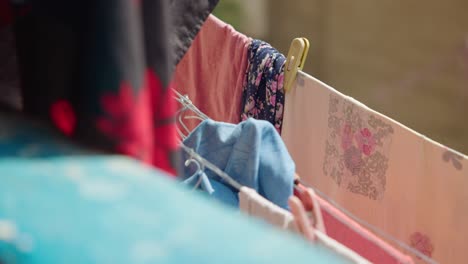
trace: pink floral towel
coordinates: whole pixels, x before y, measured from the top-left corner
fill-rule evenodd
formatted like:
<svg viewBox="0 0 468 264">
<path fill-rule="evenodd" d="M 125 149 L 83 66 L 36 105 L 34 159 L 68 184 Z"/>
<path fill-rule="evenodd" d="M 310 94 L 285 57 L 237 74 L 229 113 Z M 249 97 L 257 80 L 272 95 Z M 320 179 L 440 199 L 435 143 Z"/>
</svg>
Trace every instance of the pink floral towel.
<svg viewBox="0 0 468 264">
<path fill-rule="evenodd" d="M 412 254 L 414 262 L 429 263 L 431 258 L 440 263 L 466 263 L 466 254 L 468 242 L 468 157 L 435 142 L 391 119 L 371 109 L 354 99 L 344 95 L 316 79 L 300 71 L 292 89 L 286 96 L 283 122 L 282 137 L 296 164 L 296 170 L 304 182 L 319 190 L 357 217 L 419 251 L 420 254 Z M 351 247 L 355 237 L 340 237 L 339 241 Z M 344 236 L 345 231 L 341 231 L 333 235 Z"/>
</svg>

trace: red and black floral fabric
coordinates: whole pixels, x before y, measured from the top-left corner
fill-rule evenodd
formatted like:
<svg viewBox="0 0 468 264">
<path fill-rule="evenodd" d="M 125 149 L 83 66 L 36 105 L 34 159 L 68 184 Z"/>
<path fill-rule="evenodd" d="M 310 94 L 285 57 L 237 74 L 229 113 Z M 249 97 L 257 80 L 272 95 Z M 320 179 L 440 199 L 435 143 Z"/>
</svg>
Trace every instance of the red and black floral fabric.
<svg viewBox="0 0 468 264">
<path fill-rule="evenodd" d="M 92 147 L 135 157 L 175 175 L 177 166 L 178 148 L 174 115 L 176 105 L 170 88 L 173 69 L 188 48 L 203 22 L 216 4 L 217 0 L 194 1 L 188 0 L 83 0 L 77 1 L 43 0 L 27 1 L 16 0 L 9 3 L 12 14 L 5 12 L 5 20 L 13 20 L 14 33 L 21 88 L 22 107 L 24 112 L 49 121 L 64 134 Z"/>
</svg>

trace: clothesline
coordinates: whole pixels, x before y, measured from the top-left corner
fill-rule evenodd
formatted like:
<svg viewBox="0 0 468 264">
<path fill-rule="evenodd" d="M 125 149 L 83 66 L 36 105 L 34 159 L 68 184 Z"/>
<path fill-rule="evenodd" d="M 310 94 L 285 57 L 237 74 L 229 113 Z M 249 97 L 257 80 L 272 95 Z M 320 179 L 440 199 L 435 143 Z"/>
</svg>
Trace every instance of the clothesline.
<svg viewBox="0 0 468 264">
<path fill-rule="evenodd" d="M 331 198 L 317 188 L 303 183 L 306 187 L 313 189 L 319 196 L 339 210 L 347 216 L 361 225 L 368 229 L 375 234 L 395 244 L 399 247 L 413 254 L 424 261 L 431 264 L 437 264 L 437 262 L 423 254 L 416 249 L 412 247 L 390 235 L 386 233 L 374 226 L 360 219 L 340 205 Z M 177 100 L 185 107 L 189 109 L 199 116 L 200 118 L 205 119 L 210 118 L 201 111 L 194 105 L 187 95 L 183 95 L 175 90 L 174 91 L 177 96 Z M 218 174 L 229 183 L 233 185 L 236 189 L 240 189 L 241 185 L 235 181 L 221 170 L 207 161 L 202 158 L 200 160 L 205 164 L 209 164 L 207 167 L 214 171 L 217 175 Z M 195 151 L 182 144 L 181 143 L 181 147 L 191 155 L 196 155 Z M 220 175 L 226 176 L 224 177 Z"/>
</svg>

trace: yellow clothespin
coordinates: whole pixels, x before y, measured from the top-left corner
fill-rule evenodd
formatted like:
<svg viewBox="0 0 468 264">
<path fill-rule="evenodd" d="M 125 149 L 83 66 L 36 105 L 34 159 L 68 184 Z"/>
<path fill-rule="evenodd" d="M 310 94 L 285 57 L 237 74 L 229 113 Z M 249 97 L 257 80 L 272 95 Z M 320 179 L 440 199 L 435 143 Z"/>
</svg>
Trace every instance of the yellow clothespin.
<svg viewBox="0 0 468 264">
<path fill-rule="evenodd" d="M 306 38 L 300 37 L 302 38 L 295 38 L 292 42 L 288 53 L 287 58 L 285 65 L 284 76 L 284 89 L 286 93 L 290 90 L 293 83 L 297 75 L 298 70 L 302 70 L 308 53 L 309 47 L 310 46 L 309 42 Z"/>
</svg>

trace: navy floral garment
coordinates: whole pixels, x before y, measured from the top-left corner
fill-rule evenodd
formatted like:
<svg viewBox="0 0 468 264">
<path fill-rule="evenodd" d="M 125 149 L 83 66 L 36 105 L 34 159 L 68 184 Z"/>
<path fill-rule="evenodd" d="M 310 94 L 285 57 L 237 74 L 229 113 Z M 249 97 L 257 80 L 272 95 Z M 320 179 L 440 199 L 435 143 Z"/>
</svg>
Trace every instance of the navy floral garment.
<svg viewBox="0 0 468 264">
<path fill-rule="evenodd" d="M 241 120 L 244 121 L 250 117 L 253 118 L 268 121 L 273 124 L 278 132 L 281 133 L 285 96 L 283 86 L 284 74 L 285 56 L 280 53 L 269 44 L 260 40 L 253 40 L 248 50 L 248 63 L 242 98 L 242 109 Z"/>
<path fill-rule="evenodd" d="M 2 12 L 0 21 L 12 21 L 18 59 L 23 111 L 27 114 L 51 123 L 54 127 L 67 136 L 97 149 L 128 155 L 155 166 L 175 175 L 179 157 L 175 118 L 176 103 L 172 95 L 171 82 L 172 72 L 177 62 L 188 48 L 203 22 L 219 0 L 196 1 L 188 0 L 115 0 L 111 1 L 101 0 L 68 1 L 52 0 L 20 0 L 12 1 L 0 0 L 1 6 L 10 8 L 11 12 Z"/>
</svg>

